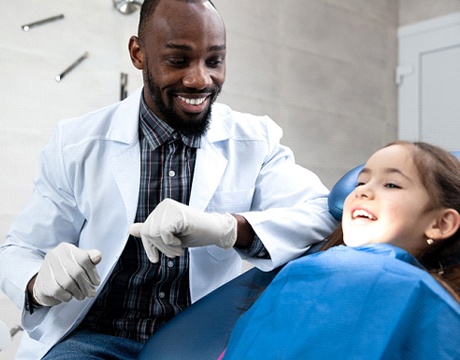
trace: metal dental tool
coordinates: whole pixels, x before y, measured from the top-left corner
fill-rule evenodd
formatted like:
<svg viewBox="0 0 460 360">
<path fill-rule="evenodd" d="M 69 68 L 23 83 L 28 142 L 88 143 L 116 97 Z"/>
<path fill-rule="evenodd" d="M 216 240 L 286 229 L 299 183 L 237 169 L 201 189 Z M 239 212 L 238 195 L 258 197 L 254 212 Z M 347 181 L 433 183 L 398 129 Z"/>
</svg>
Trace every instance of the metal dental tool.
<svg viewBox="0 0 460 360">
<path fill-rule="evenodd" d="M 128 80 L 128 74 L 126 73 L 121 73 L 120 84 L 120 100 L 124 100 L 127 96 L 127 89 L 126 91 Z"/>
<path fill-rule="evenodd" d="M 41 20 L 28 24 L 21 26 L 24 31 L 27 31 L 34 27 L 58 20 L 63 19 L 65 15 L 61 14 L 56 16 L 55 16 Z"/>
<path fill-rule="evenodd" d="M 140 8 L 143 2 L 143 0 L 113 0 L 114 7 L 121 13 L 126 15 L 134 12 Z"/>
<path fill-rule="evenodd" d="M 86 52 L 80 57 L 72 64 L 59 75 L 56 76 L 55 79 L 58 82 L 60 82 L 66 74 L 70 72 L 72 70 L 78 65 L 85 59 L 88 57 L 89 53 L 87 52 Z"/>
</svg>

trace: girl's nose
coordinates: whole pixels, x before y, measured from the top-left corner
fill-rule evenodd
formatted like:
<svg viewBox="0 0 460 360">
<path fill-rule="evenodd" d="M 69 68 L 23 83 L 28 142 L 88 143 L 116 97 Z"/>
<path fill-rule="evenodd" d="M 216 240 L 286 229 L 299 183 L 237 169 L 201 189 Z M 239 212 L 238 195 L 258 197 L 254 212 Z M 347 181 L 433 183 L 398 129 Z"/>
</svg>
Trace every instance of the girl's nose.
<svg viewBox="0 0 460 360">
<path fill-rule="evenodd" d="M 365 184 L 362 184 L 357 186 L 354 191 L 355 191 L 355 196 L 361 198 L 373 198 L 374 194 L 372 187 L 369 183 Z"/>
</svg>

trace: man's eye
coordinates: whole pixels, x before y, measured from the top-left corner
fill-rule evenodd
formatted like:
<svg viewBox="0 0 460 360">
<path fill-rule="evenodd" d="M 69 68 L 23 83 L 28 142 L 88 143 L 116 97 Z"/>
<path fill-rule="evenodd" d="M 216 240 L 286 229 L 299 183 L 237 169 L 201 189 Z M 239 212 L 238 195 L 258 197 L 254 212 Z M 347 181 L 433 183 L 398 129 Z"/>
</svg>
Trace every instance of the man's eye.
<svg viewBox="0 0 460 360">
<path fill-rule="evenodd" d="M 167 61 L 170 65 L 175 66 L 182 66 L 186 65 L 186 60 L 183 58 L 168 58 Z"/>
<path fill-rule="evenodd" d="M 224 62 L 223 59 L 219 58 L 215 59 L 212 59 L 207 61 L 208 66 L 215 68 L 220 66 Z"/>
</svg>

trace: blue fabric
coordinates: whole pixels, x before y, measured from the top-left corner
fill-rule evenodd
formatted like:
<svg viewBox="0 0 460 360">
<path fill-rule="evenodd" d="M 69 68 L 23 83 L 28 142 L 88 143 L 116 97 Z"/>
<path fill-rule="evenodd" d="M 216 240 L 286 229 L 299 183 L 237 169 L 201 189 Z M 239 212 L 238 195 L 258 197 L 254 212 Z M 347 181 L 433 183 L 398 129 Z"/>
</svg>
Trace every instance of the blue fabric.
<svg viewBox="0 0 460 360">
<path fill-rule="evenodd" d="M 131 340 L 98 333 L 87 329 L 75 330 L 71 335 L 53 347 L 42 360 L 79 360 L 83 359 L 88 360 L 136 360 L 144 345 L 145 344 Z"/>
<path fill-rule="evenodd" d="M 460 306 L 431 275 L 419 268 L 416 260 L 404 250 L 385 244 L 373 244 L 357 248 L 340 246 L 321 253 L 313 254 L 294 261 L 287 265 L 250 309 L 239 319 L 231 335 L 224 359 L 368 359 L 460 359 Z"/>
</svg>

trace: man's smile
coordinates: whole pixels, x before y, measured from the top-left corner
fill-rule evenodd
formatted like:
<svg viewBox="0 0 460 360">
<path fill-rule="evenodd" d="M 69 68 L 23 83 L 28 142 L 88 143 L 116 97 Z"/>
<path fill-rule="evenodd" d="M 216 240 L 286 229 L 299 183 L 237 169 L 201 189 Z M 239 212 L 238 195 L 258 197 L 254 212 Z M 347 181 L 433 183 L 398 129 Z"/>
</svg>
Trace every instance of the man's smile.
<svg viewBox="0 0 460 360">
<path fill-rule="evenodd" d="M 209 107 L 210 103 L 209 99 L 211 95 L 209 92 L 205 94 L 194 94 L 193 96 L 177 95 L 173 96 L 178 99 L 177 103 L 179 107 L 183 112 L 188 113 L 200 113 L 204 111 Z"/>
</svg>

